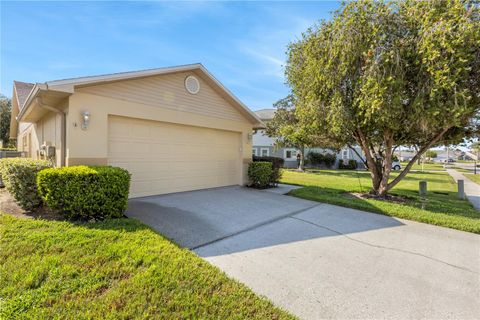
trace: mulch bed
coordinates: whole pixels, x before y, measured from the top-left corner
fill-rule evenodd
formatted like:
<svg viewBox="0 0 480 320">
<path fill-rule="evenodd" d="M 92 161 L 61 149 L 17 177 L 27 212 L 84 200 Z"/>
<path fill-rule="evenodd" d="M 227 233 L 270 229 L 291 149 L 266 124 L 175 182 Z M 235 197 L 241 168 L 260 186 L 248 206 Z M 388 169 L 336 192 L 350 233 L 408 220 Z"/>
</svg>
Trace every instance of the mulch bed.
<svg viewBox="0 0 480 320">
<path fill-rule="evenodd" d="M 343 193 L 343 195 L 349 198 L 362 199 L 372 199 L 382 201 L 391 202 L 400 204 L 404 204 L 410 202 L 411 200 L 410 198 L 404 197 L 391 195 L 387 195 L 384 197 L 379 197 L 375 195 L 368 193 L 352 193 L 346 192 L 348 193 Z"/>
<path fill-rule="evenodd" d="M 60 214 L 51 210 L 48 208 L 43 206 L 36 209 L 32 211 L 27 211 L 20 207 L 6 189 L 7 188 L 0 188 L 0 212 L 6 213 L 13 216 L 21 218 L 39 218 L 47 220 L 65 220 L 65 218 Z"/>
</svg>

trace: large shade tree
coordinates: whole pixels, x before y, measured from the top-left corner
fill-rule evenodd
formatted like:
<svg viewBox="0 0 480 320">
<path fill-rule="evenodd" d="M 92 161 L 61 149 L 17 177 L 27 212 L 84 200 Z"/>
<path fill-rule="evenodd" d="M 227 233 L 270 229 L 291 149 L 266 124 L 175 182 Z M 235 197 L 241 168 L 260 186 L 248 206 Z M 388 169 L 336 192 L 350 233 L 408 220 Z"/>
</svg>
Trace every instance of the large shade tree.
<svg viewBox="0 0 480 320">
<path fill-rule="evenodd" d="M 5 146 L 9 141 L 10 122 L 11 114 L 11 99 L 1 94 L 0 95 L 0 140 L 2 140 Z"/>
<path fill-rule="evenodd" d="M 305 161 L 305 151 L 306 147 L 315 147 L 324 146 L 326 142 L 302 125 L 296 114 L 297 99 L 291 94 L 286 97 L 276 102 L 273 106 L 276 110 L 273 119 L 268 122 L 266 126 L 266 135 L 274 139 L 275 146 L 281 148 L 288 147 L 292 147 L 298 150 L 300 155 L 298 170 L 303 172 Z"/>
<path fill-rule="evenodd" d="M 286 69 L 287 82 L 300 102 L 295 113 L 309 130 L 340 144 L 358 144 L 365 155 L 365 161 L 372 178 L 372 193 L 382 197 L 404 177 L 418 158 L 433 146 L 445 143 L 452 144 L 478 129 L 472 126 L 472 119 L 480 108 L 480 30 L 478 5 L 467 1 L 360 1 L 344 3 L 331 20 L 322 22 L 306 31 L 298 41 L 290 44 Z M 389 179 L 394 151 L 399 146 L 411 146 L 416 148 L 417 152 L 404 169 L 394 180 Z"/>
</svg>

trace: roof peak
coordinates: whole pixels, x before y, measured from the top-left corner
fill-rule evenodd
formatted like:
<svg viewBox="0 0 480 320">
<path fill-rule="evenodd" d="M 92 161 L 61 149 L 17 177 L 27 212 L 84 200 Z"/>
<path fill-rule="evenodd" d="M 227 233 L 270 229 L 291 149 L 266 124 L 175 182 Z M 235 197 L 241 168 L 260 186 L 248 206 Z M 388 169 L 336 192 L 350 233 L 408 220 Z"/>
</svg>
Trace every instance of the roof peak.
<svg viewBox="0 0 480 320">
<path fill-rule="evenodd" d="M 116 76 L 126 76 L 130 74 L 157 72 L 168 70 L 170 69 L 183 68 L 203 67 L 202 63 L 194 63 L 190 64 L 186 64 L 174 66 L 163 67 L 143 69 L 118 72 L 90 75 L 75 77 L 70 78 L 58 79 L 47 81 L 47 83 L 52 82 L 74 81 L 77 80 L 87 78 L 105 77 Z"/>
</svg>

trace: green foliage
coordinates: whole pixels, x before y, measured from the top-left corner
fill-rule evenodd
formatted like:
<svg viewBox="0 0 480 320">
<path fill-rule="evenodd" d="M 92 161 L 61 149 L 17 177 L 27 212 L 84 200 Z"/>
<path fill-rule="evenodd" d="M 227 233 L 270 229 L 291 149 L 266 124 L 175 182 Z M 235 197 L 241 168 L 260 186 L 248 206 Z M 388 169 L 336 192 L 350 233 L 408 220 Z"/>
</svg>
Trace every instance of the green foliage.
<svg viewBox="0 0 480 320">
<path fill-rule="evenodd" d="M 250 182 L 250 186 L 257 188 L 266 188 L 270 185 L 273 172 L 273 167 L 271 162 L 263 161 L 258 161 L 249 163 L 248 171 L 248 175 Z"/>
<path fill-rule="evenodd" d="M 276 147 L 293 147 L 301 151 L 300 167 L 303 169 L 304 155 L 304 147 L 315 147 L 326 146 L 327 142 L 323 140 L 317 135 L 313 134 L 309 131 L 307 126 L 304 126 L 297 116 L 296 111 L 296 106 L 299 101 L 291 94 L 286 97 L 278 101 L 273 105 L 276 110 L 273 119 L 268 122 L 266 126 L 266 135 L 274 139 Z"/>
<path fill-rule="evenodd" d="M 309 152 L 308 156 L 307 157 L 309 161 L 312 166 L 316 166 L 323 165 L 327 167 L 327 168 L 331 168 L 335 163 L 336 159 L 336 155 L 331 153 L 325 153 L 325 154 L 314 152 Z"/>
<path fill-rule="evenodd" d="M 340 170 L 341 169 L 353 170 L 357 169 L 358 165 L 356 160 L 351 159 L 346 163 L 341 159 L 340 158 L 338 166 Z"/>
<path fill-rule="evenodd" d="M 227 277 L 224 273 L 186 248 L 181 248 L 134 219 L 110 219 L 93 223 L 47 221 L 40 219 L 18 219 L 0 213 L 0 319 L 279 319 L 294 319 L 294 317 L 276 307 L 266 299 L 256 295 L 244 285 Z"/>
<path fill-rule="evenodd" d="M 436 158 L 438 156 L 437 152 L 436 152 L 432 150 L 428 150 L 425 154 L 426 157 L 431 158 Z"/>
<path fill-rule="evenodd" d="M 98 219 L 117 217 L 122 217 L 127 205 L 130 181 L 130 175 L 127 170 L 118 167 L 102 166 L 95 167 L 81 166 L 54 168 L 42 170 L 37 177 L 37 183 L 39 192 L 45 202 L 50 208 L 60 210 L 69 218 Z"/>
<path fill-rule="evenodd" d="M 477 141 L 473 143 L 469 146 L 472 151 L 476 152 L 480 152 L 480 142 L 478 141 Z"/>
<path fill-rule="evenodd" d="M 10 122 L 11 116 L 11 106 L 12 108 L 11 100 L 5 96 L 0 94 L 0 140 L 3 140 L 3 145 L 7 145 L 9 141 Z"/>
<path fill-rule="evenodd" d="M 306 146 L 311 146 L 317 144 L 316 137 L 308 134 L 302 126 L 295 113 L 296 105 L 295 97 L 293 95 L 289 95 L 285 98 L 281 99 L 274 104 L 274 108 L 276 109 L 273 119 L 267 123 L 266 134 L 270 137 L 274 138 L 277 147 L 293 147 L 300 149 Z"/>
<path fill-rule="evenodd" d="M 261 161 L 271 162 L 272 164 L 272 169 L 273 167 L 272 174 L 270 180 L 270 184 L 276 186 L 281 178 L 282 172 L 281 168 L 282 169 L 284 165 L 284 159 L 278 157 L 264 156 L 253 156 L 253 160 L 254 162 Z"/>
<path fill-rule="evenodd" d="M 17 149 L 13 147 L 7 147 L 3 148 L 0 148 L 0 151 L 17 151 Z"/>
<path fill-rule="evenodd" d="M 395 145 L 418 146 L 418 157 L 431 147 L 440 144 L 451 144 L 472 133 L 472 121 L 480 111 L 480 18 L 479 7 L 472 1 L 453 0 L 449 1 L 364 1 L 345 2 L 329 21 L 324 21 L 304 33 L 299 41 L 290 44 L 286 69 L 287 80 L 297 100 L 296 116 L 309 133 L 324 137 L 341 145 L 358 144 L 366 155 L 369 169 L 372 173 L 374 191 L 383 192 L 391 188 L 403 178 L 410 168 L 386 186 L 382 185 L 390 173 L 392 155 Z"/>
<path fill-rule="evenodd" d="M 320 170 L 314 173 L 300 173 L 289 171 L 284 172 L 282 182 L 292 184 L 306 186 L 306 188 L 291 191 L 291 195 L 311 200 L 329 203 L 411 220 L 437 225 L 480 234 L 480 213 L 466 200 L 459 199 L 457 195 L 457 187 L 455 182 L 446 172 L 413 172 L 400 182 L 390 193 L 407 198 L 406 203 L 398 203 L 373 199 L 366 199 L 353 197 L 345 193 L 365 193 L 369 191 L 370 172 L 357 171 Z M 419 197 L 418 192 L 418 183 L 423 180 L 428 182 L 428 192 L 427 197 Z M 391 174 L 395 176 L 399 173 L 395 172 Z"/>
<path fill-rule="evenodd" d="M 27 158 L 5 158 L 0 160 L 0 173 L 3 181 L 8 191 L 24 210 L 31 210 L 38 207 L 42 204 L 42 200 L 37 191 L 36 178 L 39 171 L 52 166 L 50 162 L 42 160 L 35 160 Z"/>
</svg>

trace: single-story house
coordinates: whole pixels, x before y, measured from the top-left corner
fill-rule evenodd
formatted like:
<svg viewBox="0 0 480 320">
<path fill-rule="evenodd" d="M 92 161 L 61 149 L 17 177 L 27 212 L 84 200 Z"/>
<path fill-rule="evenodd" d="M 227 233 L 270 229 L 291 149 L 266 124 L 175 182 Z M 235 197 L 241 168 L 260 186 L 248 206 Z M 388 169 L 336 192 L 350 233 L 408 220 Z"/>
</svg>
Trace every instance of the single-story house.
<svg viewBox="0 0 480 320">
<path fill-rule="evenodd" d="M 284 159 L 284 166 L 287 168 L 297 168 L 297 156 L 298 150 L 294 148 L 276 148 L 274 139 L 266 135 L 264 130 L 260 129 L 256 130 L 253 136 L 252 154 L 256 156 L 272 156 Z M 336 161 L 334 166 L 338 167 L 339 159 L 347 162 L 350 160 L 356 160 L 359 168 L 365 168 L 362 159 L 352 150 L 348 147 L 345 147 L 338 151 L 320 148 L 306 148 L 305 153 L 305 157 L 310 152 L 323 153 L 321 154 L 330 153 L 336 155 Z M 265 123 L 267 123 L 274 118 L 275 109 L 269 109 L 263 109 L 255 111 L 256 115 Z M 363 155 L 363 152 L 359 146 L 354 146 L 355 150 L 358 154 Z"/>
<path fill-rule="evenodd" d="M 247 167 L 251 160 L 252 130 L 263 127 L 262 121 L 200 64 L 50 81 L 36 84 L 14 81 L 11 128 L 10 137 L 17 137 L 18 151 L 25 151 L 28 156 L 37 159 L 50 159 L 55 166 L 89 165 L 109 165 L 123 167 L 132 174 L 130 197 L 136 197 L 232 185 L 244 185 L 247 181 Z"/>
</svg>

